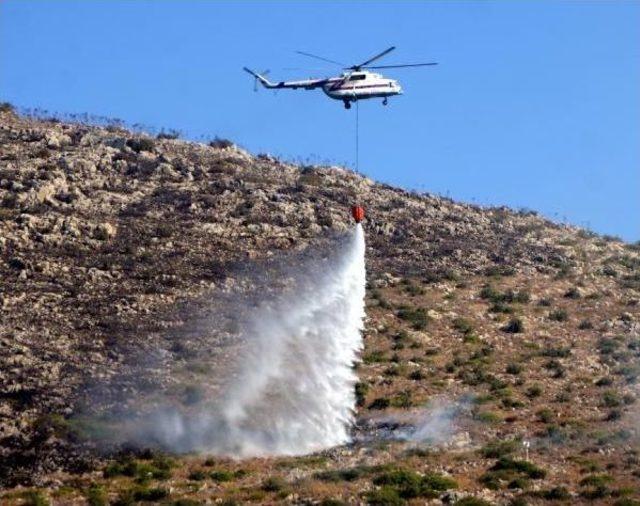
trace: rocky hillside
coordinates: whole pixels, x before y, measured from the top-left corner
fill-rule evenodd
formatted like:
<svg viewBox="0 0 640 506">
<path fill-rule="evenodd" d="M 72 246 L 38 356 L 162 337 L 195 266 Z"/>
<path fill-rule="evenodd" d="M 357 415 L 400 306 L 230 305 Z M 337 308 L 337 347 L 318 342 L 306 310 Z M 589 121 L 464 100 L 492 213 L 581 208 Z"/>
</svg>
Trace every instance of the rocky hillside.
<svg viewBox="0 0 640 506">
<path fill-rule="evenodd" d="M 297 167 L 265 155 L 253 156 L 223 140 L 208 145 L 140 135 L 125 130 L 20 118 L 5 106 L 0 114 L 0 480 L 5 486 L 40 485 L 44 489 L 10 489 L 3 499 L 18 504 L 48 498 L 55 504 L 81 504 L 89 498 L 126 504 L 145 499 L 171 501 L 301 502 L 402 504 L 406 501 L 468 501 L 538 503 L 557 498 L 573 501 L 629 501 L 640 492 L 635 381 L 640 371 L 640 248 L 572 227 L 555 224 L 529 211 L 477 207 L 390 187 L 337 167 Z M 132 399 L 146 386 L 166 381 L 156 367 L 140 368 L 141 357 L 153 353 L 166 331 L 176 327 L 207 293 L 233 282 L 238 269 L 308 247 L 350 227 L 349 207 L 356 201 L 367 207 L 368 324 L 358 392 L 360 429 L 368 434 L 382 413 L 400 413 L 438 398 L 466 399 L 461 432 L 442 448 L 418 449 L 396 441 L 344 448 L 311 458 L 253 460 L 245 464 L 190 457 L 172 471 L 167 459 L 137 460 L 129 454 L 105 469 L 113 453 L 99 453 L 91 443 L 93 430 L 76 422 L 87 405 L 85 393 L 98 384 L 110 385 L 97 402 L 114 403 L 123 390 Z M 170 353 L 185 358 L 199 350 L 196 336 L 188 336 Z M 523 438 L 533 441 L 530 455 L 520 455 Z M 152 482 L 137 475 L 141 465 L 151 469 Z"/>
</svg>

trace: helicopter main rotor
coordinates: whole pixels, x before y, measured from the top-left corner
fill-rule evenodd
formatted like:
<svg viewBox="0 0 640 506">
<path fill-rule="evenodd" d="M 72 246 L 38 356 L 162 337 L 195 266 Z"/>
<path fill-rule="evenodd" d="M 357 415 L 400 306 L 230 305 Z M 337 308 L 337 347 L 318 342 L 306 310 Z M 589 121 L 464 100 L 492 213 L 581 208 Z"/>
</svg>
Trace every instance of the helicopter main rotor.
<svg viewBox="0 0 640 506">
<path fill-rule="evenodd" d="M 386 55 L 396 49 L 394 45 L 363 62 L 359 64 L 348 66 L 346 64 L 330 59 L 324 57 L 301 51 L 296 51 L 296 53 L 330 63 L 337 65 L 342 66 L 343 70 L 347 70 L 353 72 L 359 71 L 363 69 L 378 69 L 393 68 L 416 67 L 437 65 L 437 62 L 403 64 L 390 65 L 374 66 L 370 65 L 370 64 Z"/>
</svg>

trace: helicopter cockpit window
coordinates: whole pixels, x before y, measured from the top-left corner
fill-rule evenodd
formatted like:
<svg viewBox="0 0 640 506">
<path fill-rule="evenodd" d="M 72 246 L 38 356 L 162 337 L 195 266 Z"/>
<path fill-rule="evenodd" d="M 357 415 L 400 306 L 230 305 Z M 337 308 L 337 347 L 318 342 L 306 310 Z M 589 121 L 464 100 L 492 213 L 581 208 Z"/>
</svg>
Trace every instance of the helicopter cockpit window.
<svg viewBox="0 0 640 506">
<path fill-rule="evenodd" d="M 361 74 L 359 75 L 352 75 L 349 80 L 352 81 L 363 80 L 366 78 L 366 74 Z"/>
</svg>

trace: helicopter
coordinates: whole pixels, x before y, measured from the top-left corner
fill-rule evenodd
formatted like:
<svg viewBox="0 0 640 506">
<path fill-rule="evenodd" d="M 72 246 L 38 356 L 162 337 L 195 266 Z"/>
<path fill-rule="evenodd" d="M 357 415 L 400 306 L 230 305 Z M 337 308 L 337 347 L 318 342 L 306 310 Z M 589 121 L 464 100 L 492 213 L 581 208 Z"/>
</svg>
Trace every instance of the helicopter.
<svg viewBox="0 0 640 506">
<path fill-rule="evenodd" d="M 301 88 L 307 90 L 319 88 L 330 98 L 343 101 L 345 109 L 351 109 L 351 103 L 359 100 L 375 98 L 383 98 L 382 105 L 388 105 L 388 97 L 403 94 L 402 89 L 397 80 L 386 78 L 380 74 L 368 71 L 371 69 L 383 69 L 428 66 L 437 65 L 437 62 L 390 65 L 379 65 L 373 66 L 369 64 L 387 55 L 396 48 L 393 46 L 359 64 L 347 66 L 343 63 L 302 51 L 295 51 L 299 54 L 341 66 L 345 72 L 335 77 L 294 81 L 282 81 L 275 83 L 270 81 L 265 77 L 268 70 L 260 74 L 246 67 L 242 68 L 254 77 L 256 92 L 258 81 L 267 89 L 296 89 Z"/>
</svg>

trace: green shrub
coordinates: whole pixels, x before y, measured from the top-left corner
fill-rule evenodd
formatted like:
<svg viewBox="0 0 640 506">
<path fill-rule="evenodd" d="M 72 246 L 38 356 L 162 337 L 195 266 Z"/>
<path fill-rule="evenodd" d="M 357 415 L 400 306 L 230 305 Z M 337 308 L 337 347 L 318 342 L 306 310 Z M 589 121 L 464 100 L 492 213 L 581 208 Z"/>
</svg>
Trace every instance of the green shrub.
<svg viewBox="0 0 640 506">
<path fill-rule="evenodd" d="M 397 316 L 401 319 L 409 322 L 414 330 L 425 330 L 430 319 L 425 308 L 410 308 L 406 306 L 402 306 L 398 311 Z"/>
<path fill-rule="evenodd" d="M 519 375 L 522 371 L 522 366 L 518 364 L 514 363 L 509 363 L 506 368 L 506 373 L 514 375 Z"/>
<path fill-rule="evenodd" d="M 490 424 L 494 424 L 499 422 L 503 419 L 499 414 L 491 411 L 484 411 L 477 414 L 475 418 L 479 421 Z"/>
<path fill-rule="evenodd" d="M 409 408 L 413 406 L 413 401 L 411 395 L 409 391 L 402 391 L 391 398 L 390 403 L 391 406 L 399 408 Z"/>
<path fill-rule="evenodd" d="M 365 406 L 366 398 L 369 390 L 369 386 L 367 382 L 360 382 L 356 383 L 355 387 L 356 405 L 359 407 Z"/>
<path fill-rule="evenodd" d="M 503 328 L 502 330 L 509 333 L 519 333 L 524 332 L 524 322 L 519 318 L 512 318 Z"/>
<path fill-rule="evenodd" d="M 201 470 L 194 470 L 189 473 L 188 478 L 189 480 L 196 481 L 202 481 L 206 479 L 208 475 L 205 471 Z"/>
<path fill-rule="evenodd" d="M 165 498 L 169 496 L 169 491 L 165 488 L 161 488 L 158 487 L 154 488 L 139 488 L 134 490 L 133 497 L 134 501 L 144 501 L 155 502 Z"/>
<path fill-rule="evenodd" d="M 286 483 L 281 477 L 273 476 L 275 477 L 270 477 L 264 480 L 262 484 L 262 490 L 269 492 L 277 492 L 282 490 L 286 488 Z"/>
<path fill-rule="evenodd" d="M 486 458 L 501 458 L 509 455 L 518 449 L 520 441 L 516 439 L 514 440 L 496 440 L 485 445 L 480 451 L 481 455 Z"/>
<path fill-rule="evenodd" d="M 386 486 L 379 489 L 368 492 L 365 496 L 367 504 L 371 506 L 401 506 L 405 504 L 405 502 L 394 488 Z"/>
<path fill-rule="evenodd" d="M 96 484 L 92 484 L 86 492 L 87 502 L 88 506 L 108 506 L 108 498 L 106 492 L 102 486 Z"/>
<path fill-rule="evenodd" d="M 146 151 L 151 152 L 155 149 L 155 143 L 153 139 L 149 138 L 141 137 L 143 138 L 131 138 L 126 141 L 126 145 L 136 152 Z"/>
<path fill-rule="evenodd" d="M 547 500 L 568 500 L 571 496 L 568 490 L 564 487 L 560 486 L 561 487 L 555 487 L 548 490 L 540 491 L 539 494 L 541 497 Z"/>
<path fill-rule="evenodd" d="M 609 390 L 603 393 L 603 405 L 610 408 L 619 406 L 623 403 L 620 397 L 614 390 Z"/>
<path fill-rule="evenodd" d="M 612 338 L 601 338 L 597 344 L 598 350 L 601 354 L 606 355 L 612 354 L 619 349 L 621 345 L 620 341 Z"/>
<path fill-rule="evenodd" d="M 453 506 L 493 506 L 491 503 L 483 499 L 469 496 L 460 499 L 453 503 Z"/>
<path fill-rule="evenodd" d="M 470 321 L 462 317 L 458 317 L 453 320 L 453 325 L 456 330 L 460 332 L 465 336 L 470 334 L 474 331 L 473 326 Z"/>
<path fill-rule="evenodd" d="M 576 287 L 572 287 L 565 292 L 564 297 L 567 298 L 573 299 L 577 299 L 581 298 L 581 294 L 578 288 Z"/>
<path fill-rule="evenodd" d="M 374 484 L 388 486 L 393 488 L 401 498 L 408 499 L 419 497 L 427 497 L 432 498 L 438 496 L 440 492 L 450 489 L 457 488 L 457 483 L 452 479 L 439 474 L 429 474 L 421 476 L 413 471 L 398 469 L 377 476 L 373 481 Z"/>
<path fill-rule="evenodd" d="M 329 498 L 325 498 L 320 502 L 320 506 L 348 506 L 348 503 L 338 499 Z"/>
<path fill-rule="evenodd" d="M 539 384 L 535 384 L 533 385 L 527 389 L 526 393 L 527 397 L 531 398 L 535 398 L 540 396 L 542 393 L 542 388 Z"/>
<path fill-rule="evenodd" d="M 208 146 L 218 149 L 223 149 L 232 147 L 235 144 L 231 141 L 226 139 L 220 138 L 217 136 L 207 144 L 210 145 Z"/>
<path fill-rule="evenodd" d="M 543 408 L 537 412 L 538 419 L 542 422 L 546 423 L 550 423 L 555 417 L 555 414 L 551 409 L 547 408 Z"/>
<path fill-rule="evenodd" d="M 231 471 L 225 470 L 214 470 L 209 473 L 209 477 L 214 481 L 219 482 L 228 482 L 232 480 L 237 477 L 235 473 Z"/>
<path fill-rule="evenodd" d="M 362 467 L 357 467 L 351 468 L 324 471 L 316 474 L 315 477 L 321 481 L 334 482 L 338 482 L 345 481 L 349 482 L 354 481 L 368 474 L 368 468 Z"/>
<path fill-rule="evenodd" d="M 368 364 L 384 362 L 388 361 L 383 352 L 379 351 L 372 351 L 362 357 L 363 363 Z"/>
<path fill-rule="evenodd" d="M 568 314 L 566 310 L 562 309 L 558 309 L 553 311 L 549 313 L 548 318 L 553 321 L 562 322 L 567 321 L 568 317 Z"/>
<path fill-rule="evenodd" d="M 501 457 L 490 470 L 497 471 L 508 470 L 517 472 L 523 474 L 532 479 L 543 479 L 546 475 L 546 471 L 545 471 L 529 461 L 520 460 L 516 460 L 509 457 Z"/>
<path fill-rule="evenodd" d="M 590 320 L 585 319 L 581 321 L 578 326 L 578 329 L 583 330 L 593 329 L 593 325 Z"/>
<path fill-rule="evenodd" d="M 425 379 L 425 375 L 420 369 L 412 371 L 409 375 L 409 379 L 416 381 L 419 381 Z"/>
<path fill-rule="evenodd" d="M 46 496 L 41 492 L 36 490 L 27 490 L 20 494 L 24 502 L 25 506 L 49 506 L 50 503 Z"/>
<path fill-rule="evenodd" d="M 571 353 L 571 349 L 568 347 L 560 347 L 556 348 L 552 347 L 548 347 L 541 351 L 541 356 L 549 357 L 554 358 L 564 358 L 569 357 Z"/>
<path fill-rule="evenodd" d="M 369 409 L 380 410 L 388 408 L 391 404 L 391 401 L 387 398 L 376 398 L 370 403 L 368 407 Z"/>
</svg>

